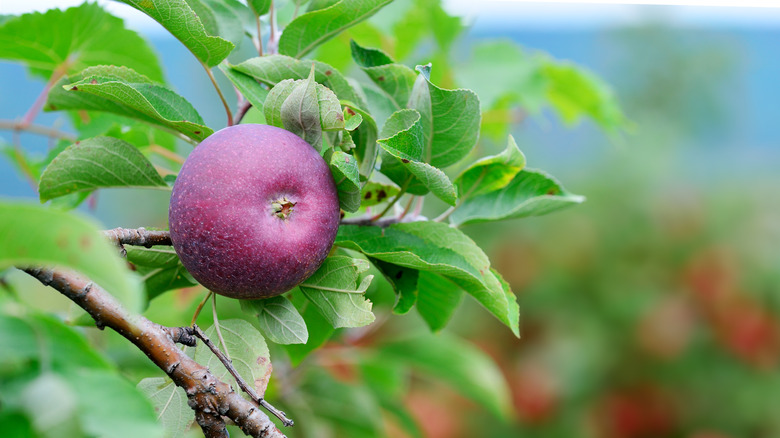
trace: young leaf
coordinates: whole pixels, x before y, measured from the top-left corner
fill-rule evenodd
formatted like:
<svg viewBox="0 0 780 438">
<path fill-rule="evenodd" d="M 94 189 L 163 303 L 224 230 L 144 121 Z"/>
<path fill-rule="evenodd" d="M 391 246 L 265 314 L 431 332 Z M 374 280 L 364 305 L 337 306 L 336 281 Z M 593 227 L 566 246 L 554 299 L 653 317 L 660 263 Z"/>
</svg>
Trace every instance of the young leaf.
<svg viewBox="0 0 780 438">
<path fill-rule="evenodd" d="M 232 67 L 237 70 L 252 77 L 258 81 L 272 87 L 285 79 L 306 79 L 310 72 L 313 63 L 315 68 L 315 80 L 332 90 L 340 99 L 354 102 L 361 107 L 366 106 L 362 98 L 339 71 L 327 64 L 321 62 L 308 60 L 304 61 L 282 55 L 270 55 L 261 57 L 252 58 Z"/>
<path fill-rule="evenodd" d="M 439 379 L 449 384 L 454 389 L 487 409 L 499 418 L 506 419 L 511 417 L 512 405 L 507 383 L 497 365 L 483 352 L 469 343 L 449 335 L 443 333 L 436 336 L 418 336 L 380 346 L 380 355 L 388 360 L 399 361 L 415 368 L 434 378 Z"/>
<path fill-rule="evenodd" d="M 345 118 L 339 100 L 331 90 L 321 84 L 317 83 L 316 87 L 321 125 L 323 130 L 328 131 L 345 130 Z"/>
<path fill-rule="evenodd" d="M 270 91 L 251 77 L 223 63 L 218 67 L 248 101 L 257 109 L 262 109 L 265 101 Z"/>
<path fill-rule="evenodd" d="M 131 6 L 146 14 L 158 22 L 185 45 L 199 60 L 209 67 L 214 67 L 227 57 L 234 48 L 234 44 L 220 37 L 209 35 L 206 31 L 201 20 L 185 0 L 118 0 Z"/>
<path fill-rule="evenodd" d="M 246 313 L 257 316 L 261 329 L 267 338 L 278 344 L 306 344 L 309 336 L 305 322 L 291 301 L 282 295 L 270 298 L 255 300 L 240 300 L 242 310 Z"/>
<path fill-rule="evenodd" d="M 380 183 L 373 181 L 369 181 L 363 188 L 361 192 L 361 205 L 366 207 L 380 204 L 397 195 L 400 190 L 398 186 Z"/>
<path fill-rule="evenodd" d="M 344 129 L 348 131 L 353 131 L 359 127 L 363 120 L 362 116 L 354 112 L 347 111 L 346 113 L 343 113 L 345 118 L 345 124 Z"/>
<path fill-rule="evenodd" d="M 333 37 L 342 31 L 368 18 L 392 0 L 342 0 L 329 7 L 301 15 L 288 24 L 279 41 L 279 53 L 297 58 L 304 56 L 319 45 Z"/>
<path fill-rule="evenodd" d="M 176 386 L 173 381 L 166 377 L 156 377 L 154 378 L 146 378 L 140 381 L 137 387 L 151 402 L 157 414 L 157 418 L 162 424 L 168 438 L 179 438 L 184 437 L 195 417 L 194 412 L 187 404 L 187 397 L 184 389 Z"/>
<path fill-rule="evenodd" d="M 322 129 L 320 115 L 319 101 L 316 84 L 314 80 L 314 66 L 312 66 L 310 74 L 306 80 L 300 81 L 296 81 L 296 85 L 282 104 L 280 108 L 280 117 L 284 128 L 305 140 L 319 152 L 322 147 Z"/>
<path fill-rule="evenodd" d="M 499 280 L 490 270 L 489 260 L 482 250 L 467 236 L 457 229 L 443 223 L 428 221 L 394 224 L 386 228 L 353 226 L 340 226 L 335 245 L 362 252 L 368 256 L 390 263 L 414 269 L 436 273 L 458 280 L 458 284 L 469 285 L 467 291 L 479 302 L 517 335 L 519 321 L 515 318 L 517 305 L 513 295 L 511 300 Z"/>
<path fill-rule="evenodd" d="M 416 67 L 420 72 L 409 99 L 408 107 L 418 110 L 420 114 L 425 146 L 423 160 L 438 168 L 444 168 L 461 160 L 472 150 L 478 140 L 481 116 L 479 100 L 477 96 L 473 91 L 465 89 L 448 90 L 442 89 L 432 84 L 429 79 L 430 65 Z"/>
<path fill-rule="evenodd" d="M 356 159 L 351 155 L 341 151 L 335 151 L 331 154 L 329 165 L 338 190 L 340 204 L 341 208 L 348 212 L 355 212 L 360 208 L 361 202 L 360 176 Z M 344 135 L 349 136 L 346 132 Z"/>
<path fill-rule="evenodd" d="M 473 163 L 456 178 L 455 183 L 462 198 L 472 197 L 503 188 L 525 167 L 525 157 L 518 148 L 514 139 L 510 134 L 506 149 L 497 155 L 483 158 Z"/>
<path fill-rule="evenodd" d="M 304 320 L 308 333 L 308 341 L 304 344 L 295 344 L 283 345 L 288 355 L 293 366 L 297 366 L 312 352 L 324 344 L 333 334 L 335 330 L 325 317 L 317 310 L 315 305 L 304 297 L 305 296 L 297 289 L 288 295 L 290 299 Z"/>
<path fill-rule="evenodd" d="M 39 185 L 40 198 L 42 202 L 78 191 L 90 191 L 98 188 L 115 187 L 137 187 L 168 188 L 164 181 L 148 160 L 136 147 L 124 141 L 109 137 L 97 137 L 78 142 L 65 149 L 47 166 L 41 177 Z"/>
<path fill-rule="evenodd" d="M 384 262 L 380 260 L 372 259 L 372 262 L 392 286 L 396 294 L 396 301 L 393 308 L 393 313 L 399 315 L 408 313 L 418 300 L 418 283 L 419 271 Z"/>
<path fill-rule="evenodd" d="M 369 77 L 390 99 L 397 111 L 406 107 L 417 77 L 413 70 L 403 65 L 393 63 L 392 59 L 383 52 L 376 49 L 369 49 L 361 47 L 353 40 L 351 44 L 352 57 L 361 68 Z"/>
<path fill-rule="evenodd" d="M 63 73 L 74 73 L 92 65 L 105 64 L 125 65 L 158 82 L 163 81 L 163 74 L 155 54 L 146 42 L 135 32 L 124 28 L 123 21 L 106 12 L 97 3 L 85 3 L 77 7 L 71 7 L 64 11 L 57 9 L 51 9 L 43 13 L 34 12 L 10 19 L 0 26 L 0 58 L 20 61 L 26 64 L 32 73 L 45 79 L 49 79 L 57 69 L 64 69 Z"/>
<path fill-rule="evenodd" d="M 199 141 L 209 136 L 214 131 L 204 125 L 203 120 L 191 104 L 182 97 L 166 87 L 153 83 L 147 78 L 128 68 L 111 66 L 95 66 L 87 69 L 54 87 L 49 94 L 45 110 L 89 110 L 109 112 L 163 126 Z"/>
<path fill-rule="evenodd" d="M 466 199 L 453 213 L 450 217 L 451 222 L 458 225 L 542 215 L 546 214 L 584 202 L 584 197 L 567 192 L 559 182 L 549 175 L 541 171 L 528 169 L 518 173 L 510 183 L 503 188 Z"/>
<path fill-rule="evenodd" d="M 263 104 L 263 111 L 266 122 L 270 125 L 282 128 L 284 127 L 281 115 L 281 108 L 283 104 L 293 91 L 298 85 L 299 81 L 291 79 L 286 79 L 276 84 L 269 92 Z"/>
<path fill-rule="evenodd" d="M 3 245 L 0 245 L 0 269 L 16 266 L 52 265 L 73 269 L 82 273 L 114 295 L 131 311 L 140 311 L 143 301 L 143 295 L 138 280 L 127 268 L 124 261 L 120 257 L 116 248 L 109 244 L 95 226 L 90 222 L 76 215 L 29 204 L 0 202 L 0 209 L 3 213 L 0 217 L 0 230 L 3 230 Z"/>
<path fill-rule="evenodd" d="M 269 350 L 263 337 L 257 329 L 248 322 L 239 319 L 220 320 L 219 327 L 225 344 L 223 345 L 217 334 L 215 324 L 208 328 L 205 332 L 206 336 L 213 342 L 220 351 L 230 357 L 236 370 L 245 381 L 252 382 L 260 397 L 264 394 L 272 371 Z M 232 379 L 228 371 L 216 356 L 202 343 L 198 343 L 193 357 L 196 362 L 209 368 L 212 374 L 219 380 L 228 381 Z"/>
<path fill-rule="evenodd" d="M 428 272 L 420 272 L 420 276 L 418 282 L 418 290 L 417 311 L 433 332 L 437 332 L 445 327 L 462 300 L 463 292 L 461 288 L 451 281 L 441 276 Z"/>
<path fill-rule="evenodd" d="M 146 248 L 134 246 L 126 246 L 127 260 L 136 267 L 136 271 L 141 275 L 141 280 L 144 282 L 148 300 L 152 299 L 167 291 L 194 286 L 198 284 L 186 270 L 172 247 L 161 246 L 150 248 Z"/>
<path fill-rule="evenodd" d="M 372 303 L 363 296 L 373 278 L 372 274 L 367 276 L 357 285 L 359 274 L 369 269 L 369 263 L 365 260 L 342 256 L 333 256 L 327 258 L 320 268 L 310 277 L 298 286 L 304 295 L 315 305 L 334 328 L 345 327 L 358 327 L 367 325 L 374 321 L 375 317 L 371 311 Z"/>
<path fill-rule="evenodd" d="M 395 112 L 386 122 L 382 130 L 381 138 L 377 141 L 389 156 L 383 156 L 382 172 L 397 184 L 404 186 L 408 184 L 412 176 L 422 185 L 438 197 L 452 206 L 456 205 L 457 199 L 457 193 L 455 187 L 446 175 L 441 170 L 423 162 L 419 161 L 424 152 L 424 136 L 420 113 L 412 109 L 406 109 Z M 399 170 L 398 165 L 399 161 L 403 167 Z"/>
<path fill-rule="evenodd" d="M 368 181 L 374 169 L 379 149 L 377 146 L 378 130 L 376 123 L 369 113 L 361 109 L 356 104 L 343 100 L 341 102 L 345 107 L 345 112 L 348 117 L 355 117 L 359 115 L 363 122 L 351 133 L 352 139 L 356 146 L 354 153 L 359 163 L 359 172 L 363 180 Z"/>
</svg>

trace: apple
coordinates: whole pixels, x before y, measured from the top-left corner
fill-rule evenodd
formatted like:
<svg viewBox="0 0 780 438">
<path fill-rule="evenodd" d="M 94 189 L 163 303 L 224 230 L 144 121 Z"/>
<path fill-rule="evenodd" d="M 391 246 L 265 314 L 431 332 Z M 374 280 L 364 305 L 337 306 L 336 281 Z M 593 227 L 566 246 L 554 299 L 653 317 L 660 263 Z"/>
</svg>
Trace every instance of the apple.
<svg viewBox="0 0 780 438">
<path fill-rule="evenodd" d="M 169 211 L 170 236 L 175 250 L 185 267 L 196 280 L 215 293 L 233 298 L 250 299 L 268 298 L 286 292 L 313 274 L 327 256 L 334 242 L 341 217 L 336 187 L 328 165 L 314 148 L 298 136 L 281 128 L 256 124 L 243 124 L 222 129 L 201 142 L 187 158 L 174 184 Z"/>
</svg>

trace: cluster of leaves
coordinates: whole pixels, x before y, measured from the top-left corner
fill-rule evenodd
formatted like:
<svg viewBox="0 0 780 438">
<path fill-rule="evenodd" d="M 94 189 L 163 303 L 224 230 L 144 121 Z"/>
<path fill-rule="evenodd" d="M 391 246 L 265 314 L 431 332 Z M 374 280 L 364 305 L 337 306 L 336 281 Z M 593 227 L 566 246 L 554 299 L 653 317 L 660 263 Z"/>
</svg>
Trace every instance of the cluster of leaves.
<svg viewBox="0 0 780 438">
<path fill-rule="evenodd" d="M 511 137 L 501 153 L 472 161 L 486 110 L 473 90 L 444 88 L 454 78 L 447 68 L 447 52 L 463 27 L 459 19 L 447 15 L 437 2 L 419 1 L 396 24 L 397 44 L 391 48 L 400 58 L 410 55 L 429 29 L 440 50 L 431 57 L 435 63 L 411 67 L 398 62 L 382 49 L 364 47 L 349 37 L 372 32 L 365 20 L 391 1 L 387 0 L 312 0 L 300 15 L 304 0 L 287 6 L 296 8 L 279 39 L 268 39 L 267 48 L 278 47 L 278 53 L 227 62 L 235 47 L 248 39 L 261 42 L 260 28 L 275 25 L 271 1 L 153 0 L 123 2 L 151 16 L 187 47 L 209 73 L 216 66 L 252 107 L 242 121 L 280 126 L 300 136 L 320 152 L 331 167 L 344 213 L 369 218 L 377 211 L 386 212 L 405 195 L 408 203 L 398 222 L 387 227 L 341 225 L 336 240 L 336 250 L 311 277 L 285 296 L 240 303 L 243 310 L 254 318 L 260 331 L 244 320 L 222 321 L 219 346 L 232 356 L 242 375 L 264 393 L 270 373 L 270 355 L 264 339 L 283 346 L 292 364 L 297 364 L 342 329 L 366 326 L 376 320 L 372 303 L 365 296 L 374 277 L 380 273 L 397 295 L 391 312 L 402 315 L 415 308 L 433 332 L 443 329 L 466 292 L 519 337 L 519 312 L 515 296 L 479 246 L 459 229 L 460 225 L 546 214 L 583 201 L 546 173 L 525 168 L 525 158 Z M 60 205 L 75 207 L 97 188 L 134 187 L 169 190 L 181 162 L 179 141 L 196 144 L 214 132 L 190 103 L 165 83 L 158 62 L 144 40 L 94 3 L 62 11 L 54 10 L 7 19 L 0 28 L 0 58 L 20 61 L 52 85 L 43 109 L 68 113 L 81 139 L 73 144 L 63 143 L 41 161 L 28 156 L 19 148 L 8 148 L 10 155 L 38 186 L 41 201 L 62 200 Z M 56 265 L 75 269 L 89 276 L 135 310 L 168 291 L 197 285 L 171 248 L 128 248 L 127 259 L 137 270 L 131 273 L 92 225 L 70 213 L 42 207 L 4 203 L 0 225 L 11 238 L 0 250 L 0 268 L 24 264 Z M 308 373 L 302 389 L 311 400 L 327 397 L 335 386 L 354 399 L 343 401 L 368 410 L 355 428 L 374 435 L 379 407 L 393 414 L 415 434 L 420 432 L 398 401 L 402 385 L 392 385 L 411 367 L 437 375 L 503 418 L 508 416 L 508 397 L 499 372 L 481 352 L 452 337 L 425 337 L 388 343 L 360 365 L 373 402 L 365 403 L 366 388 L 352 388 L 330 377 Z M 599 83 L 576 69 L 547 60 L 536 70 L 546 78 L 539 87 L 567 121 L 586 114 L 602 124 L 619 126 L 623 118 Z M 150 396 L 167 430 L 175 436 L 193 421 L 184 395 L 166 378 L 144 379 L 138 387 Z M 358 82 L 326 62 L 300 59 L 318 49 L 326 56 L 346 53 L 364 75 Z M 430 193 L 451 208 L 432 221 L 409 208 Z M 499 96 L 504 109 L 528 101 L 524 89 Z M 323 405 L 317 416 L 348 422 L 339 406 Z M 200 349 L 193 352 L 195 359 L 211 365 L 210 356 Z M 454 179 L 445 170 L 452 166 L 461 170 Z M 400 366 L 389 367 L 382 363 L 387 357 Z M 418 26 L 421 19 L 433 26 Z"/>
</svg>

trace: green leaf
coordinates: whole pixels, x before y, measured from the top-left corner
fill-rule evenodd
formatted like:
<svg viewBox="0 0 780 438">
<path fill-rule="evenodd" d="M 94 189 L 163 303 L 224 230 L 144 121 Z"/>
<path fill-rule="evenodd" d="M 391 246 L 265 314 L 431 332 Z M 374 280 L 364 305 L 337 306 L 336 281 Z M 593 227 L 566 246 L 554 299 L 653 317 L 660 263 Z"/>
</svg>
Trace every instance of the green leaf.
<svg viewBox="0 0 780 438">
<path fill-rule="evenodd" d="M 47 315 L 33 313 L 20 317 L 0 314 L 0 349 L 3 353 L 0 357 L 0 366 L 31 360 L 41 361 L 46 360 L 53 371 L 60 372 L 87 368 L 106 369 L 111 369 L 111 364 L 104 358 L 88 343 L 83 334 L 66 325 L 59 320 Z"/>
<path fill-rule="evenodd" d="M 284 128 L 283 122 L 281 116 L 281 108 L 283 104 L 293 91 L 299 85 L 299 81 L 288 79 L 279 82 L 270 90 L 264 102 L 263 107 L 264 116 L 268 124 L 277 127 Z"/>
<path fill-rule="evenodd" d="M 157 419 L 161 422 L 168 438 L 180 438 L 185 436 L 195 418 L 194 411 L 188 406 L 186 393 L 183 388 L 179 388 L 169 378 L 157 377 L 153 378 L 146 378 L 140 381 L 137 387 L 151 402 L 157 415 Z"/>
<path fill-rule="evenodd" d="M 286 27 L 279 41 L 279 53 L 297 58 L 304 56 L 319 45 L 346 29 L 368 18 L 392 0 L 342 0 L 329 7 L 300 15 Z"/>
<path fill-rule="evenodd" d="M 51 265 L 73 269 L 82 273 L 111 293 L 131 311 L 138 311 L 142 308 L 143 296 L 138 280 L 127 268 L 125 263 L 120 257 L 116 248 L 109 244 L 94 224 L 74 214 L 58 211 L 23 203 L 0 202 L 0 209 L 4 212 L 0 217 L 0 228 L 4 241 L 0 248 L 0 269 L 17 266 Z"/>
<path fill-rule="evenodd" d="M 417 66 L 420 73 L 415 83 L 410 97 L 408 106 L 419 111 L 421 115 L 421 121 L 425 144 L 423 160 L 435 167 L 444 168 L 461 160 L 472 150 L 478 139 L 481 116 L 479 100 L 475 92 L 466 89 L 446 90 L 433 85 L 429 80 L 430 64 L 426 66 Z"/>
<path fill-rule="evenodd" d="M 182 97 L 164 86 L 152 83 L 149 79 L 125 67 L 105 66 L 89 67 L 71 78 L 64 84 L 60 83 L 61 87 L 55 86 L 49 94 L 46 106 L 46 110 L 90 110 L 114 113 L 158 125 L 180 132 L 194 140 L 201 141 L 214 132 L 204 124 L 203 120 L 191 104 Z"/>
<path fill-rule="evenodd" d="M 551 176 L 541 171 L 527 169 L 518 173 L 510 183 L 501 189 L 475 196 L 463 201 L 450 217 L 450 221 L 456 225 L 543 215 L 584 202 L 584 197 L 567 192 L 560 183 Z"/>
<path fill-rule="evenodd" d="M 247 2 L 257 16 L 261 16 L 269 12 L 270 7 L 271 3 L 271 0 L 247 0 Z"/>
<path fill-rule="evenodd" d="M 68 382 L 74 389 L 78 399 L 78 412 L 79 422 L 86 436 L 127 438 L 146 437 L 163 437 L 164 431 L 158 421 L 152 406 L 139 390 L 132 385 L 123 377 L 113 372 L 101 370 L 81 370 L 68 375 Z"/>
<path fill-rule="evenodd" d="M 349 110 L 347 113 L 343 113 L 345 118 L 345 125 L 343 129 L 349 131 L 353 131 L 358 128 L 361 124 L 363 120 L 362 115 L 352 112 L 350 114 Z"/>
<path fill-rule="evenodd" d="M 431 377 L 446 382 L 454 389 L 487 409 L 499 418 L 511 419 L 512 405 L 507 383 L 497 365 L 481 350 L 464 341 L 443 333 L 436 336 L 428 335 L 419 335 L 397 342 L 386 344 L 380 347 L 380 353 L 382 357 L 409 365 Z"/>
<path fill-rule="evenodd" d="M 109 137 L 97 137 L 78 142 L 70 146 L 58 155 L 46 168 L 41 177 L 39 185 L 40 198 L 42 202 L 57 197 L 80 191 L 90 191 L 98 188 L 117 187 L 136 187 L 169 188 L 145 156 L 134 146 L 121 140 Z"/>
<path fill-rule="evenodd" d="M 324 419 L 339 431 L 332 436 L 371 438 L 378 438 L 385 435 L 381 433 L 382 427 L 382 415 L 375 399 L 365 386 L 352 383 L 339 382 L 321 368 L 315 368 L 306 373 L 304 381 L 300 388 L 301 395 L 306 405 L 318 407 L 314 411 L 317 416 Z"/>
<path fill-rule="evenodd" d="M 387 120 L 382 130 L 381 138 L 377 141 L 389 156 L 383 154 L 382 172 L 397 184 L 404 186 L 411 182 L 411 175 L 424 187 L 438 197 L 452 206 L 456 205 L 457 199 L 457 193 L 455 187 L 446 175 L 441 170 L 423 162 L 419 161 L 424 152 L 424 136 L 420 113 L 412 109 L 405 109 L 396 112 Z M 403 171 L 397 166 L 400 161 Z"/>
<path fill-rule="evenodd" d="M 393 63 L 392 59 L 382 51 L 375 49 L 369 49 L 359 46 L 355 41 L 351 41 L 352 56 L 355 61 L 369 77 L 387 96 L 394 105 L 396 111 L 406 107 L 417 77 L 413 70 L 403 65 Z"/>
<path fill-rule="evenodd" d="M 208 328 L 205 332 L 206 336 L 215 344 L 217 348 L 230 358 L 235 369 L 245 381 L 253 383 L 258 395 L 262 397 L 265 392 L 272 370 L 269 350 L 263 337 L 258 330 L 247 321 L 238 319 L 220 320 L 219 328 L 224 340 L 224 346 L 217 333 L 215 324 Z M 202 343 L 198 343 L 193 357 L 196 362 L 207 367 L 216 378 L 227 382 L 232 379 L 227 370 L 213 353 Z"/>
<path fill-rule="evenodd" d="M 167 291 L 194 286 L 198 284 L 186 270 L 173 248 L 168 246 L 158 246 L 151 248 L 146 248 L 135 246 L 126 246 L 127 260 L 134 265 L 144 282 L 147 294 L 147 299 L 152 299 Z"/>
<path fill-rule="evenodd" d="M 519 321 L 515 318 L 517 305 L 513 295 L 511 300 L 499 280 L 490 270 L 489 260 L 482 250 L 467 236 L 457 229 L 443 223 L 428 221 L 394 224 L 386 228 L 353 226 L 340 226 L 335 244 L 342 247 L 362 252 L 368 256 L 390 263 L 414 269 L 436 273 L 455 279 L 462 285 L 469 285 L 467 291 L 479 302 L 517 335 Z"/>
<path fill-rule="evenodd" d="M 345 117 L 342 111 L 340 102 L 336 95 L 329 89 L 317 82 L 316 87 L 319 108 L 320 120 L 322 130 L 326 131 L 345 130 Z M 356 124 L 353 131 L 357 126 Z"/>
<path fill-rule="evenodd" d="M 307 328 L 308 334 L 308 341 L 304 344 L 297 344 L 283 345 L 288 355 L 293 366 L 297 366 L 312 352 L 324 344 L 333 334 L 335 330 L 325 317 L 318 311 L 315 305 L 304 297 L 300 290 L 296 289 L 288 295 L 303 319 Z"/>
<path fill-rule="evenodd" d="M 295 82 L 295 86 L 280 107 L 280 117 L 284 128 L 305 140 L 319 152 L 322 147 L 322 128 L 320 118 L 319 101 L 316 84 L 314 80 L 314 66 L 312 66 L 309 77 L 305 80 Z"/>
<path fill-rule="evenodd" d="M 185 0 L 118 0 L 131 6 L 143 12 L 158 22 L 185 45 L 198 59 L 209 67 L 214 67 L 227 57 L 234 48 L 234 44 L 220 37 L 209 35 L 206 31 L 201 20 Z"/>
<path fill-rule="evenodd" d="M 369 263 L 365 260 L 342 256 L 333 256 L 327 258 L 319 269 L 310 277 L 299 285 L 300 290 L 319 310 L 334 328 L 347 327 L 358 327 L 367 325 L 374 321 L 375 317 L 371 311 L 372 303 L 363 296 L 373 278 L 372 275 L 365 276 L 358 285 L 359 274 L 366 271 L 369 267 Z"/>
<path fill-rule="evenodd" d="M 330 168 L 338 190 L 339 200 L 341 208 L 349 212 L 355 212 L 360 208 L 361 202 L 360 178 L 357 161 L 353 156 L 341 151 L 334 151 L 331 156 L 329 163 Z M 350 134 L 344 133 L 348 136 Z"/>
<path fill-rule="evenodd" d="M 515 176 L 525 167 L 525 157 L 518 148 L 514 139 L 510 134 L 506 149 L 497 155 L 483 158 L 473 163 L 456 178 L 455 183 L 462 198 L 472 197 L 503 188 L 512 181 Z"/>
<path fill-rule="evenodd" d="M 263 108 L 265 100 L 270 91 L 260 84 L 250 76 L 240 72 L 234 68 L 223 63 L 219 65 L 220 69 L 231 82 L 254 107 L 259 109 Z"/>
<path fill-rule="evenodd" d="M 547 61 L 543 67 L 543 71 L 548 80 L 547 96 L 551 104 L 558 112 L 566 123 L 575 124 L 584 116 L 590 117 L 603 128 L 609 130 L 616 130 L 625 126 L 627 122 L 610 88 L 602 81 L 594 75 L 583 69 L 567 63 Z"/>
<path fill-rule="evenodd" d="M 306 79 L 310 73 L 312 63 L 315 68 L 315 80 L 329 88 L 341 99 L 354 102 L 360 107 L 365 107 L 363 100 L 340 72 L 331 66 L 321 62 L 308 60 L 304 61 L 281 55 L 270 55 L 261 57 L 252 58 L 232 67 L 239 71 L 252 77 L 258 81 L 272 87 L 285 79 Z"/>
<path fill-rule="evenodd" d="M 396 294 L 396 301 L 393 308 L 393 313 L 399 315 L 408 313 L 418 300 L 418 283 L 419 271 L 384 262 L 380 260 L 372 260 L 372 262 L 392 286 Z"/>
<path fill-rule="evenodd" d="M 373 181 L 369 181 L 363 188 L 361 192 L 361 205 L 365 207 L 377 205 L 395 197 L 400 191 L 399 187 L 393 185 L 380 183 Z"/>
<path fill-rule="evenodd" d="M 345 107 L 345 114 L 349 117 L 355 117 L 359 115 L 363 122 L 351 133 L 352 139 L 356 146 L 354 153 L 359 163 L 359 172 L 363 180 L 368 181 L 374 169 L 379 149 L 377 145 L 378 131 L 376 123 L 369 113 L 361 109 L 356 104 L 343 100 L 341 102 Z"/>
<path fill-rule="evenodd" d="M 306 344 L 309 336 L 305 322 L 291 301 L 282 295 L 266 299 L 254 300 L 240 300 L 242 311 L 257 317 L 262 331 L 268 339 L 277 344 Z"/>
<path fill-rule="evenodd" d="M 246 8 L 245 6 L 237 2 L 229 5 L 223 0 L 186 0 L 189 6 L 196 12 L 208 34 L 212 35 L 219 36 L 232 43 L 237 49 L 245 36 L 244 29 L 244 24 L 241 16 L 235 8 L 239 6 Z"/>
<path fill-rule="evenodd" d="M 56 70 L 64 68 L 64 73 L 74 73 L 92 65 L 107 64 L 125 65 L 157 81 L 163 81 L 163 74 L 155 54 L 147 43 L 135 32 L 124 28 L 122 20 L 108 13 L 95 3 L 85 3 L 77 7 L 71 7 L 64 11 L 52 8 L 44 13 L 35 12 L 8 19 L 0 28 L 0 58 L 24 62 L 34 75 L 49 79 Z"/>
<path fill-rule="evenodd" d="M 428 272 L 421 272 L 418 282 L 418 293 L 417 308 L 418 312 L 429 327 L 433 332 L 437 332 L 445 327 L 462 300 L 463 292 L 461 288 L 451 281 L 441 276 Z"/>
</svg>

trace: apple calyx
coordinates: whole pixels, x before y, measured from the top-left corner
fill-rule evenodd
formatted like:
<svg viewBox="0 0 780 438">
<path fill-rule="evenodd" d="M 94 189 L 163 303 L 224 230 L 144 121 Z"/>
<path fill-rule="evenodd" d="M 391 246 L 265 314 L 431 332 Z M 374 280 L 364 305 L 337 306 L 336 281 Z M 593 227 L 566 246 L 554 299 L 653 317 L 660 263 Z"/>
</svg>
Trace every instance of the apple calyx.
<svg viewBox="0 0 780 438">
<path fill-rule="evenodd" d="M 285 197 L 284 197 L 271 203 L 272 209 L 274 215 L 281 219 L 287 219 L 292 213 L 294 207 L 296 203 L 289 200 Z"/>
</svg>

